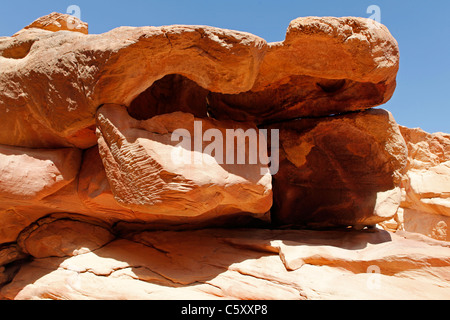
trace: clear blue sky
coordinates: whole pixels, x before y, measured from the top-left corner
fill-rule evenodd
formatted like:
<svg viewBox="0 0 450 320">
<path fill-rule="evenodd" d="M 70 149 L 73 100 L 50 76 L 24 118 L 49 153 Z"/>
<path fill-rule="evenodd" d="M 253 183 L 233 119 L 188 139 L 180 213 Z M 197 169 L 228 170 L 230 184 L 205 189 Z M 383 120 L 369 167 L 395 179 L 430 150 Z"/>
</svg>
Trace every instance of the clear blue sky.
<svg viewBox="0 0 450 320">
<path fill-rule="evenodd" d="M 408 0 L 314 0 L 220 0 L 149 0 L 106 1 L 88 0 L 58 0 L 36 1 L 15 0 L 2 2 L 0 12 L 0 36 L 10 36 L 39 17 L 54 11 L 65 13 L 69 5 L 78 5 L 81 9 L 81 19 L 89 24 L 90 33 L 102 33 L 120 26 L 155 26 L 175 24 L 190 24 L 207 25 L 249 32 L 262 37 L 270 42 L 283 40 L 289 22 L 295 18 L 303 16 L 351 16 L 368 17 L 367 8 L 371 5 L 378 5 L 381 10 L 381 22 L 387 26 L 399 43 L 401 59 L 397 90 L 393 98 L 383 107 L 392 112 L 399 124 L 411 127 L 420 127 L 429 132 L 450 132 L 450 0 L 424 0 L 420 1 Z"/>
</svg>

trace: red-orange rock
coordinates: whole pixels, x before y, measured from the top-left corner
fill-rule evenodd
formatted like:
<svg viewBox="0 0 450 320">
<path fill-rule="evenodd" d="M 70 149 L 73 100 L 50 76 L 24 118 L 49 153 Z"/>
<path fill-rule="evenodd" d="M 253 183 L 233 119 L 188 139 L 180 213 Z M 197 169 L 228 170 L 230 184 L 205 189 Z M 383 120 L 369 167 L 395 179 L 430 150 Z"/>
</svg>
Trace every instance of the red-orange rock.
<svg viewBox="0 0 450 320">
<path fill-rule="evenodd" d="M 267 44 L 263 39 L 247 33 L 204 26 L 121 27 L 99 35 L 89 35 L 87 24 L 69 15 L 54 13 L 39 19 L 10 37 L 0 37 L 0 117 L 3 121 L 0 133 L 0 299 L 299 299 L 430 299 L 450 296 L 450 247 L 447 241 L 450 212 L 450 136 L 399 127 L 389 112 L 371 108 L 386 102 L 394 92 L 399 62 L 398 44 L 385 27 L 369 19 L 356 18 L 308 17 L 291 21 L 284 42 Z M 280 129 L 280 150 L 269 148 L 262 129 Z M 335 231 L 293 230 L 288 227 L 346 227 Z M 371 228 L 361 231 L 353 230 L 383 222 L 397 233 Z M 270 164 L 261 158 L 268 149 L 273 151 Z M 237 138 L 228 150 L 230 129 Z M 270 146 L 275 149 L 277 136 L 269 134 Z M 242 158 L 233 156 L 234 164 L 226 156 L 243 151 Z M 280 151 L 279 171 L 274 157 Z"/>
<path fill-rule="evenodd" d="M 3 146 L 0 145 L 0 200 L 7 201 L 15 201 L 16 204 L 25 202 L 38 201 L 54 193 L 76 179 L 81 161 L 81 151 L 77 149 L 71 148 L 48 150 L 39 150 L 15 147 Z"/>
<path fill-rule="evenodd" d="M 17 240 L 23 252 L 28 254 L 36 258 L 61 257 L 72 256 L 88 252 L 99 248 L 114 239 L 113 235 L 106 225 L 100 221 L 73 214 L 58 214 L 41 219 L 24 230 L 20 235 Z"/>
<path fill-rule="evenodd" d="M 0 133 L 0 144 L 40 148 L 74 146 L 81 148 L 88 148 L 96 144 L 95 132 L 95 113 L 99 106 L 106 103 L 113 103 L 129 106 L 134 99 L 158 80 L 169 74 L 181 74 L 208 90 L 226 93 L 237 93 L 249 90 L 254 82 L 267 45 L 263 39 L 247 33 L 202 26 L 132 27 L 121 27 L 100 35 L 64 31 L 52 32 L 43 29 L 49 28 L 54 31 L 54 24 L 67 17 L 51 15 L 40 19 L 14 36 L 0 39 L 0 56 L 7 59 L 0 59 L 0 118 L 5 119 L 4 128 Z"/>
<path fill-rule="evenodd" d="M 63 14 L 54 12 L 46 16 L 40 18 L 36 20 L 25 28 L 23 30 L 35 28 L 54 32 L 61 31 L 68 31 L 79 32 L 84 34 L 88 34 L 88 24 L 82 21 L 76 17 L 68 14 Z"/>
<path fill-rule="evenodd" d="M 230 95 L 212 94 L 210 101 L 214 114 L 221 118 L 240 120 L 253 120 L 259 123 L 264 123 L 310 116 L 326 116 L 354 110 L 362 110 L 383 104 L 391 98 L 396 86 L 396 76 L 399 65 L 399 53 L 398 44 L 386 27 L 369 19 L 347 17 L 343 18 L 323 17 L 305 17 L 291 21 L 284 42 L 271 43 L 262 63 L 255 83 L 252 89 L 246 93 Z"/>
<path fill-rule="evenodd" d="M 118 239 L 100 248 L 95 248 L 72 257 L 39 259 L 22 265 L 14 279 L 0 290 L 0 296 L 9 299 L 48 299 L 75 300 L 83 299 L 132 300 L 196 300 L 215 299 L 262 300 L 393 299 L 444 299 L 449 296 L 450 249 L 448 243 L 419 237 L 405 232 L 396 234 L 378 230 L 374 232 L 243 229 L 210 229 L 205 230 L 178 232 L 146 232 L 134 234 L 130 239 Z"/>
<path fill-rule="evenodd" d="M 40 19 L 12 37 L 0 40 L 1 69 L 0 116 L 9 120 L 0 134 L 0 144 L 34 147 L 50 147 L 73 146 L 88 148 L 95 145 L 94 125 L 96 109 L 102 104 L 111 103 L 133 107 L 133 100 L 151 88 L 152 84 L 169 75 L 183 76 L 198 85 L 199 110 L 203 112 L 208 103 L 211 114 L 217 117 L 238 120 L 253 119 L 260 122 L 288 119 L 304 116 L 326 115 L 372 107 L 386 102 L 393 93 L 398 65 L 398 45 L 384 26 L 363 18 L 300 18 L 291 22 L 285 42 L 268 45 L 264 40 L 247 33 L 200 26 L 143 27 L 139 28 L 122 27 L 100 35 L 89 35 L 82 32 L 66 32 L 67 27 L 60 23 L 71 16 L 54 14 Z M 138 105 L 144 109 L 147 102 L 152 116 L 162 111 L 171 112 L 172 105 L 162 109 L 160 104 L 144 98 Z M 209 99 L 203 99 L 207 92 Z M 190 85 L 182 81 L 181 85 Z"/>
<path fill-rule="evenodd" d="M 273 177 L 274 203 L 272 210 L 272 219 L 277 223 L 283 225 L 297 225 L 315 227 L 372 225 L 394 216 L 400 203 L 400 184 L 407 160 L 407 149 L 396 122 L 390 113 L 384 110 L 373 110 L 320 119 L 304 119 L 276 124 L 268 128 L 280 128 L 280 171 Z"/>
</svg>

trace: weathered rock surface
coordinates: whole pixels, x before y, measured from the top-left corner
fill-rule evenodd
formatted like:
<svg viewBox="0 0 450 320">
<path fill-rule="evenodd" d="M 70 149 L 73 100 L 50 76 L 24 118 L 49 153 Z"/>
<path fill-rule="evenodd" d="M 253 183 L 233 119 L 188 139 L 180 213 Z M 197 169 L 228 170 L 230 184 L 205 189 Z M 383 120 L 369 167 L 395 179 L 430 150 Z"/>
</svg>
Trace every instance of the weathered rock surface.
<svg viewBox="0 0 450 320">
<path fill-rule="evenodd" d="M 113 105 L 104 105 L 98 112 L 98 123 L 99 149 L 111 189 L 117 202 L 122 206 L 137 212 L 187 217 L 211 214 L 218 216 L 225 214 L 248 213 L 265 217 L 272 205 L 271 176 L 267 166 L 258 161 L 251 165 L 248 160 L 250 156 L 249 142 L 244 142 L 245 148 L 241 150 L 240 142 L 234 143 L 230 149 L 236 157 L 242 150 L 247 160 L 244 164 L 226 164 L 227 149 L 226 138 L 228 129 L 240 129 L 246 131 L 251 128 L 256 133 L 256 128 L 244 123 L 221 122 L 211 119 L 196 119 L 193 115 L 179 112 L 155 117 L 148 120 L 141 121 L 131 118 L 124 107 Z M 219 145 L 223 156 L 221 161 L 204 151 L 212 143 L 202 139 L 208 129 L 215 129 L 223 138 L 224 143 Z M 182 139 L 173 139 L 174 131 L 184 129 Z M 267 141 L 262 141 L 263 149 L 267 154 Z M 181 140 L 187 140 L 187 147 L 180 145 Z M 195 146 L 199 138 L 200 150 Z"/>
<path fill-rule="evenodd" d="M 187 78 L 177 74 L 171 74 L 157 81 L 150 87 L 133 100 L 128 109 L 129 114 L 134 118 L 140 120 L 146 120 L 158 115 L 176 112 L 192 113 L 195 117 L 203 118 L 207 117 L 209 111 L 207 102 L 209 91 L 201 87 L 193 81 Z"/>
<path fill-rule="evenodd" d="M 409 152 L 408 161 L 408 172 L 404 177 L 402 185 L 403 195 L 403 199 L 401 207 L 395 220 L 386 224 L 386 227 L 392 229 L 403 229 L 408 231 L 421 233 L 436 239 L 450 241 L 450 234 L 447 229 L 450 223 L 450 135 L 442 133 L 429 134 L 420 129 L 410 129 L 405 127 L 401 127 L 401 131 L 407 144 Z"/>
<path fill-rule="evenodd" d="M 81 151 L 74 148 L 70 148 L 50 150 L 37 150 L 0 145 L 0 198 L 3 202 L 12 201 L 17 204 L 23 202 L 37 202 L 59 190 L 76 179 L 81 163 Z"/>
<path fill-rule="evenodd" d="M 397 43 L 385 26 L 368 19 L 358 18 L 307 17 L 294 20 L 290 23 L 284 42 L 271 43 L 260 67 L 258 76 L 252 89 L 245 93 L 234 95 L 212 94 L 209 101 L 216 117 L 246 120 L 253 120 L 258 123 L 269 122 L 312 116 L 326 116 L 354 110 L 362 110 L 383 104 L 391 98 L 396 86 L 396 76 L 399 64 L 399 52 Z"/>
<path fill-rule="evenodd" d="M 272 219 L 278 224 L 308 226 L 312 227 L 372 225 L 394 216 L 400 204 L 401 197 L 400 190 L 401 179 L 407 162 L 407 149 L 403 138 L 395 121 L 390 113 L 384 110 L 374 110 L 320 119 L 302 119 L 273 125 L 268 128 L 280 128 L 280 170 L 273 178 L 274 204 L 272 211 Z"/>
<path fill-rule="evenodd" d="M 0 134 L 0 144 L 34 147 L 49 147 L 72 146 L 87 148 L 96 144 L 94 128 L 96 110 L 103 103 L 115 103 L 127 106 L 142 92 L 148 88 L 156 81 L 169 74 L 182 74 L 208 90 L 226 93 L 236 93 L 249 90 L 254 83 L 259 65 L 267 46 L 263 39 L 246 33 L 201 26 L 144 27 L 140 28 L 122 27 L 100 35 L 88 35 L 77 32 L 48 32 L 40 21 L 53 21 L 53 17 L 45 17 L 32 24 L 33 28 L 24 30 L 12 37 L 3 39 L 0 44 L 0 89 L 0 117 L 10 119 Z M 13 56 L 9 52 L 12 47 L 27 47 L 21 55 Z"/>
<path fill-rule="evenodd" d="M 66 31 L 79 32 L 83 34 L 88 34 L 88 24 L 75 17 L 71 15 L 58 13 L 55 12 L 40 18 L 35 21 L 23 29 L 25 30 L 34 28 L 44 30 L 55 32 L 60 31 Z"/>
<path fill-rule="evenodd" d="M 60 210 L 60 205 L 50 200 L 55 194 L 62 192 L 77 182 L 77 178 L 81 162 L 82 154 L 81 150 L 73 148 L 51 149 L 33 149 L 5 146 L 0 146 L 0 244 L 11 242 L 15 240 L 20 232 L 31 223 L 46 215 Z M 77 206 L 67 202 L 63 206 L 76 210 Z"/>
<path fill-rule="evenodd" d="M 448 299 L 450 295 L 450 249 L 447 243 L 419 238 L 410 233 L 394 234 L 380 230 L 373 232 L 339 231 L 258 230 L 246 229 L 225 230 L 221 229 L 178 232 L 149 232 L 137 233 L 129 239 L 117 239 L 100 248 L 71 257 L 39 259 L 23 264 L 12 282 L 5 286 L 0 292 L 3 297 L 10 299 L 159 299 L 167 300 L 192 299 L 282 299 Z"/>
<path fill-rule="evenodd" d="M 450 245 L 447 230 L 450 217 L 450 136 L 399 127 L 389 111 L 370 109 L 389 100 L 394 91 L 399 62 L 398 44 L 385 27 L 371 20 L 359 18 L 299 18 L 290 23 L 284 42 L 271 43 L 251 34 L 205 26 L 121 27 L 100 35 L 89 35 L 87 24 L 71 16 L 55 13 L 42 17 L 11 37 L 0 37 L 0 118 L 5 120 L 0 131 L 0 299 L 425 299 L 450 299 Z M 394 217 L 392 232 L 375 229 L 356 231 L 360 227 L 379 223 Z M 272 149 L 276 135 L 258 135 L 263 129 L 280 129 L 280 149 Z M 335 227 L 334 231 L 293 230 L 292 226 Z M 268 171 L 277 162 L 273 154 L 280 151 L 279 171 Z M 229 140 L 230 130 L 238 138 Z M 246 136 L 251 131 L 257 139 Z"/>
<path fill-rule="evenodd" d="M 23 252 L 28 254 L 35 258 L 61 257 L 72 256 L 98 249 L 115 238 L 106 224 L 83 216 L 72 214 L 56 214 L 39 220 L 22 231 L 17 240 L 17 242 Z"/>
<path fill-rule="evenodd" d="M 213 113 L 220 118 L 226 117 L 236 120 L 254 119 L 258 122 L 279 119 L 288 119 L 306 115 L 326 115 L 371 107 L 387 102 L 395 87 L 395 78 L 398 68 L 398 50 L 396 42 L 385 27 L 366 19 L 352 18 L 303 18 L 295 20 L 290 25 L 285 42 L 268 45 L 263 39 L 247 33 L 202 26 L 143 27 L 139 28 L 121 27 L 101 35 L 88 35 L 68 28 L 61 22 L 71 18 L 66 15 L 50 15 L 40 19 L 12 37 L 0 40 L 0 89 L 0 116 L 10 119 L 0 134 L 0 144 L 30 147 L 50 147 L 73 146 L 85 149 L 95 145 L 94 123 L 96 110 L 101 104 L 109 103 L 130 106 L 135 98 L 150 88 L 152 84 L 168 75 L 182 75 L 212 93 L 208 102 Z M 237 103 L 228 103 L 220 94 L 238 95 Z M 155 115 L 162 106 L 150 102 L 151 115 Z M 291 81 L 303 90 L 294 89 L 286 83 Z"/>
</svg>

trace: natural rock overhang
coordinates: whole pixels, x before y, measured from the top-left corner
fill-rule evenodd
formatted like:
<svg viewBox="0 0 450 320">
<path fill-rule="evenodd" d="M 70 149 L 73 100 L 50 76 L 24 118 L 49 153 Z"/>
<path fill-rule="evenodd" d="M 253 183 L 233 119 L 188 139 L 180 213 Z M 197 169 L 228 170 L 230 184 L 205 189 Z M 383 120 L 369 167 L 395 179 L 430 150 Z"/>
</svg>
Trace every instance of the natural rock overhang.
<svg viewBox="0 0 450 320">
<path fill-rule="evenodd" d="M 393 94 L 399 61 L 398 45 L 385 26 L 364 18 L 328 18 L 306 17 L 292 21 L 283 42 L 271 43 L 248 33 L 203 26 L 123 27 L 96 36 L 73 31 L 62 25 L 59 32 L 48 31 L 42 22 L 35 23 L 11 37 L 0 39 L 0 65 L 2 72 L 0 79 L 0 117 L 7 116 L 10 120 L 0 135 L 0 144 L 39 148 L 76 146 L 85 149 L 96 144 L 95 129 L 95 114 L 99 106 L 108 103 L 130 106 L 139 95 L 147 90 L 157 81 L 169 75 L 179 75 L 194 82 L 200 88 L 207 91 L 209 109 L 215 118 L 242 121 L 252 120 L 258 124 L 310 116 L 323 116 L 349 111 L 366 109 L 387 102 Z M 59 18 L 52 15 L 52 21 Z"/>
</svg>

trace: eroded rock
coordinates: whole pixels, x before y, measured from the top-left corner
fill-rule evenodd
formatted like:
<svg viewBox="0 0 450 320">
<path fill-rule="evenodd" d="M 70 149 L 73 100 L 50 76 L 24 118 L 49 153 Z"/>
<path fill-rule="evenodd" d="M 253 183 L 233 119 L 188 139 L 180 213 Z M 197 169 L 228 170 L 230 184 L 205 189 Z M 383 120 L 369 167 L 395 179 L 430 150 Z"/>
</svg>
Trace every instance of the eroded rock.
<svg viewBox="0 0 450 320">
<path fill-rule="evenodd" d="M 242 212 L 265 217 L 272 204 L 271 177 L 267 164 L 263 164 L 258 160 L 252 165 L 249 159 L 250 155 L 249 141 L 245 139 L 244 146 L 237 142 L 228 150 L 226 140 L 228 130 L 242 129 L 243 133 L 250 129 L 257 133 L 256 128 L 250 124 L 231 122 L 221 122 L 211 119 L 196 119 L 193 115 L 179 112 L 155 117 L 144 121 L 135 120 L 129 116 L 125 108 L 117 105 L 105 105 L 98 111 L 98 125 L 99 149 L 108 180 L 115 199 L 120 205 L 137 212 L 160 215 L 193 217 L 207 214 L 217 216 Z M 220 133 L 223 144 L 219 144 L 215 152 L 222 152 L 222 162 L 218 161 L 213 151 L 205 152 L 211 141 L 202 140 L 208 129 L 213 129 L 212 133 Z M 232 165 L 224 159 L 230 151 L 237 157 L 243 153 L 245 162 L 238 165 L 238 157 Z M 262 141 L 262 147 L 267 154 L 267 141 Z M 256 153 L 258 157 L 260 146 L 257 141 Z M 196 148 L 196 139 L 201 139 Z M 180 136 L 176 131 L 183 130 Z"/>
<path fill-rule="evenodd" d="M 409 152 L 408 161 L 408 173 L 403 177 L 402 187 L 403 197 L 400 210 L 395 220 L 384 226 L 392 231 L 397 229 L 420 233 L 436 239 L 450 241 L 450 236 L 447 231 L 450 220 L 450 135 L 442 133 L 429 134 L 420 129 L 410 129 L 405 127 L 401 127 L 401 131 L 407 144 Z"/>
<path fill-rule="evenodd" d="M 274 203 L 271 216 L 278 225 L 297 225 L 314 227 L 372 225 L 394 216 L 400 204 L 400 184 L 407 160 L 407 150 L 404 140 L 392 115 L 386 110 L 374 110 L 320 119 L 304 119 L 273 125 L 268 128 L 280 128 L 280 171 L 273 177 Z"/>
<path fill-rule="evenodd" d="M 121 27 L 100 35 L 88 35 L 88 25 L 68 15 L 54 13 L 39 19 L 11 37 L 0 37 L 0 118 L 5 120 L 0 135 L 0 298 L 11 299 L 258 299 L 357 299 L 440 298 L 450 295 L 449 245 L 448 241 L 449 207 L 450 144 L 448 135 L 398 128 L 390 112 L 370 109 L 389 100 L 394 91 L 399 62 L 398 44 L 385 27 L 369 19 L 356 18 L 306 17 L 291 21 L 284 42 L 271 43 L 248 33 L 203 26 Z M 418 232 L 414 234 L 398 230 L 396 234 L 375 229 L 354 231 L 392 218 L 405 229 Z M 311 227 L 355 227 L 351 230 L 329 231 L 288 230 L 291 225 Z M 273 181 L 269 170 L 275 163 L 263 160 L 268 149 L 281 155 Z M 266 129 L 280 129 L 280 149 L 271 134 L 269 146 L 259 133 Z M 233 147 L 227 149 L 229 129 L 239 137 Z M 284 230 L 270 229 L 270 210 L 276 226 L 286 226 Z M 259 139 L 238 140 L 253 131 Z M 244 156 L 227 159 L 230 150 Z M 245 226 L 260 227 L 256 229 L 221 229 Z"/>
<path fill-rule="evenodd" d="M 254 82 L 267 45 L 263 39 L 247 33 L 202 26 L 122 27 L 100 35 L 96 35 L 65 31 L 51 32 L 43 29 L 49 28 L 53 31 L 60 18 L 50 15 L 40 19 L 13 37 L 5 38 L 0 41 L 0 53 L 6 59 L 0 59 L 0 118 L 9 118 L 0 134 L 0 144 L 39 148 L 75 146 L 81 148 L 88 148 L 96 145 L 95 128 L 95 112 L 99 106 L 105 103 L 113 103 L 129 106 L 134 99 L 158 80 L 169 74 L 182 74 L 207 90 L 226 93 L 237 93 L 249 90 Z M 58 30 L 65 30 L 61 25 Z"/>
<path fill-rule="evenodd" d="M 114 237 L 107 224 L 94 220 L 94 219 L 73 214 L 56 214 L 39 220 L 24 230 L 19 236 L 17 241 L 22 251 L 36 258 L 61 257 L 72 256 L 96 250 L 114 239 Z"/>
<path fill-rule="evenodd" d="M 35 28 L 54 32 L 61 31 L 66 31 L 79 32 L 83 34 L 88 34 L 88 24 L 82 21 L 76 17 L 72 15 L 54 12 L 36 20 L 34 22 L 24 28 L 24 30 Z"/>
<path fill-rule="evenodd" d="M 4 201 L 13 201 L 17 204 L 24 203 L 36 202 L 54 193 L 76 179 L 81 161 L 81 151 L 73 148 L 69 148 L 50 150 L 41 150 L 4 146 L 0 146 L 0 198 Z"/>
</svg>

